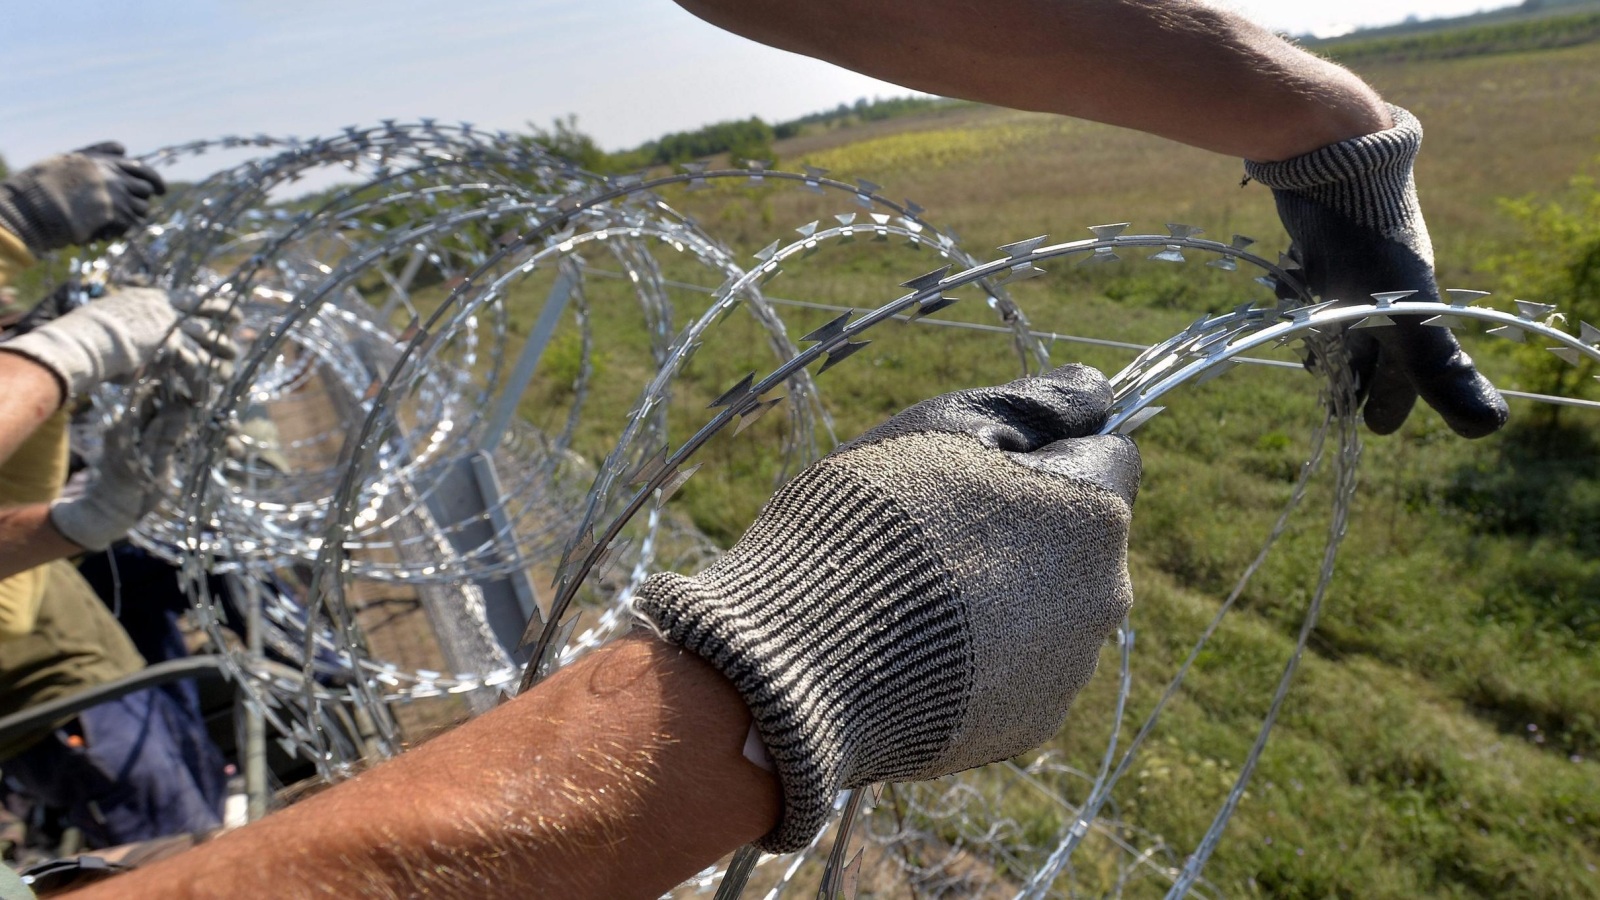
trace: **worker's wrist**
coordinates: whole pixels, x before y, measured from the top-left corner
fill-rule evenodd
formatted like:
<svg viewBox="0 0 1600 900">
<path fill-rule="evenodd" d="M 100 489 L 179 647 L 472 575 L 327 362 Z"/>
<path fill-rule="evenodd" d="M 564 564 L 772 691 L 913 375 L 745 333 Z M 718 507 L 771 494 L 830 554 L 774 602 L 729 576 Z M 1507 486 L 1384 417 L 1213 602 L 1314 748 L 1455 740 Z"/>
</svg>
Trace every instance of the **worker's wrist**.
<svg viewBox="0 0 1600 900">
<path fill-rule="evenodd" d="M 1331 145 L 1388 130 L 1396 124 L 1389 105 L 1379 95 L 1349 73 L 1345 73 L 1350 83 L 1337 85 L 1300 105 L 1291 113 L 1276 119 L 1276 128 L 1262 139 L 1249 156 L 1256 163 L 1274 163 L 1292 159 Z"/>
</svg>

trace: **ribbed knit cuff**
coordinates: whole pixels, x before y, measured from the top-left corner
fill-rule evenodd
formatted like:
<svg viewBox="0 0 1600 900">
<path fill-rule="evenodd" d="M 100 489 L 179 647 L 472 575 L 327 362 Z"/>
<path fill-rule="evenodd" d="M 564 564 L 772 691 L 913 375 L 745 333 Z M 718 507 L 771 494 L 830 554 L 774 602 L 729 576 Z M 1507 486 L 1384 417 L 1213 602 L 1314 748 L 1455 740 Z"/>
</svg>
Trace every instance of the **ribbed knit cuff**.
<svg viewBox="0 0 1600 900">
<path fill-rule="evenodd" d="M 11 184 L 0 184 L 0 224 L 17 236 L 33 256 L 41 256 L 49 249 L 45 242 L 45 235 L 38 229 L 34 211 L 40 208 L 39 199 L 32 196 L 28 190 L 20 190 Z"/>
<path fill-rule="evenodd" d="M 1389 129 L 1335 143 L 1288 160 L 1265 163 L 1244 161 L 1248 177 L 1276 190 L 1295 192 L 1348 216 L 1359 224 L 1390 237 L 1411 227 L 1419 215 L 1412 175 L 1413 165 L 1423 138 L 1422 124 L 1404 108 L 1388 105 L 1395 124 Z"/>
<path fill-rule="evenodd" d="M 951 577 L 931 554 L 926 536 L 895 504 L 864 489 L 837 467 L 824 464 L 805 471 L 775 496 L 757 524 L 721 561 L 695 577 L 659 573 L 641 587 L 634 609 L 668 639 L 706 659 L 736 687 L 752 713 L 754 724 L 775 765 L 782 786 L 783 812 L 779 824 L 757 844 L 771 853 L 801 850 L 826 823 L 838 789 L 912 777 L 928 767 L 948 745 L 965 711 L 974 681 L 969 629 Z"/>
</svg>

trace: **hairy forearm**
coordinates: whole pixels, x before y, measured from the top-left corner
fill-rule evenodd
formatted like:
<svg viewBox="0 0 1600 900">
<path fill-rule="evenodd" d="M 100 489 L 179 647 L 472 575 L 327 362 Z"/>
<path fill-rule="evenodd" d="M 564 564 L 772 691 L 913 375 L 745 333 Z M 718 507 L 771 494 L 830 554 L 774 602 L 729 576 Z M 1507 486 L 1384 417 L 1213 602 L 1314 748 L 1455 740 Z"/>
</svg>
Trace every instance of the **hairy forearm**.
<svg viewBox="0 0 1600 900">
<path fill-rule="evenodd" d="M 582 660 L 527 694 L 341 786 L 179 856 L 71 895 L 75 898 L 370 897 L 471 897 L 654 898 L 742 843 L 764 834 L 776 822 L 779 799 L 775 780 L 740 755 L 750 716 L 732 686 L 697 658 L 650 638 L 623 640 Z"/>
<path fill-rule="evenodd" d="M 39 503 L 0 509 L 0 580 L 51 561 L 82 553 L 83 549 L 61 535 L 49 520 L 49 504 Z"/>
<path fill-rule="evenodd" d="M 755 40 L 919 90 L 1015 108 L 1057 113 L 1141 130 L 1210 150 L 1262 161 L 1282 160 L 1333 142 L 1389 127 L 1388 113 L 1375 93 L 1347 70 L 1305 52 L 1235 14 L 1196 0 L 923 0 L 917 3 L 881 0 L 677 0 L 682 6 L 705 20 Z"/>
<path fill-rule="evenodd" d="M 15 353 L 0 352 L 0 464 L 8 459 L 36 428 L 58 409 L 63 401 L 62 386 L 50 370 L 28 358 Z"/>
</svg>

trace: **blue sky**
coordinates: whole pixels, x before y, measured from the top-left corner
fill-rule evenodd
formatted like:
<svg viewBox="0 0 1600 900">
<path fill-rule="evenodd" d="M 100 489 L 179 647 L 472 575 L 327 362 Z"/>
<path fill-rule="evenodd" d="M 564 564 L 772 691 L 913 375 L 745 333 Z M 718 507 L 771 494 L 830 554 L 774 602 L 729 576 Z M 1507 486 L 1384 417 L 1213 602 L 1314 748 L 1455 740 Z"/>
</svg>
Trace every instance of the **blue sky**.
<svg viewBox="0 0 1600 900">
<path fill-rule="evenodd" d="M 607 147 L 617 148 L 712 121 L 758 115 L 775 122 L 865 96 L 906 94 L 899 88 L 724 34 L 664 0 L 277 0 L 266 3 L 241 0 L 7 0 L 0 30 L 0 150 L 13 165 L 110 136 L 137 150 L 232 133 L 309 136 L 386 118 L 432 117 L 509 129 L 571 113 Z M 1393 22 L 1413 13 L 1425 18 L 1506 4 L 1501 0 L 1237 0 L 1232 4 L 1272 27 L 1297 33 Z"/>
</svg>

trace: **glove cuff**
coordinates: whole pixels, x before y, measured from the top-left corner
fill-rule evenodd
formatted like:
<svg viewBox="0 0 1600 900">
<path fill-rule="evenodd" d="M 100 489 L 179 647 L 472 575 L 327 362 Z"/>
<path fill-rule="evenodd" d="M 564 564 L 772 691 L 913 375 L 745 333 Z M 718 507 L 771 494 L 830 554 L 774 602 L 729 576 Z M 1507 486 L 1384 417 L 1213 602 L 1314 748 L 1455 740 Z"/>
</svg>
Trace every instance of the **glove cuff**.
<svg viewBox="0 0 1600 900">
<path fill-rule="evenodd" d="M 50 370 L 60 382 L 63 394 L 62 406 L 70 406 L 74 400 L 102 380 L 97 377 L 98 367 L 79 345 L 69 340 L 62 340 L 52 329 L 44 327 L 0 343 L 0 350 L 18 354 Z"/>
<path fill-rule="evenodd" d="M 33 207 L 24 191 L 11 184 L 0 184 L 0 225 L 16 236 L 33 256 L 40 256 L 49 249 L 44 246 L 43 236 L 35 226 L 33 217 L 29 212 Z"/>
<path fill-rule="evenodd" d="M 88 551 L 96 552 L 105 550 L 113 543 L 127 534 L 136 522 L 123 522 L 121 517 L 114 511 L 103 509 L 92 496 L 85 495 L 70 499 L 59 499 L 52 502 L 49 512 L 49 518 L 54 528 L 65 538 Z"/>
<path fill-rule="evenodd" d="M 967 708 L 973 683 L 969 630 L 951 575 L 930 552 L 931 541 L 903 511 L 832 465 L 809 468 L 775 496 L 750 532 L 714 566 L 694 577 L 660 573 L 648 579 L 633 602 L 635 611 L 669 641 L 701 656 L 730 680 L 745 701 L 782 784 L 783 812 L 779 824 L 757 844 L 769 853 L 791 852 L 805 847 L 826 822 L 838 790 L 885 780 L 904 780 L 925 771 L 948 746 Z"/>
<path fill-rule="evenodd" d="M 1421 123 L 1408 111 L 1391 103 L 1388 107 L 1396 124 L 1389 129 L 1335 143 L 1285 161 L 1262 163 L 1245 160 L 1247 176 L 1277 191 L 1294 192 L 1353 219 L 1356 223 L 1391 238 L 1415 228 L 1421 217 L 1412 175 L 1413 165 L 1424 135 Z"/>
</svg>

